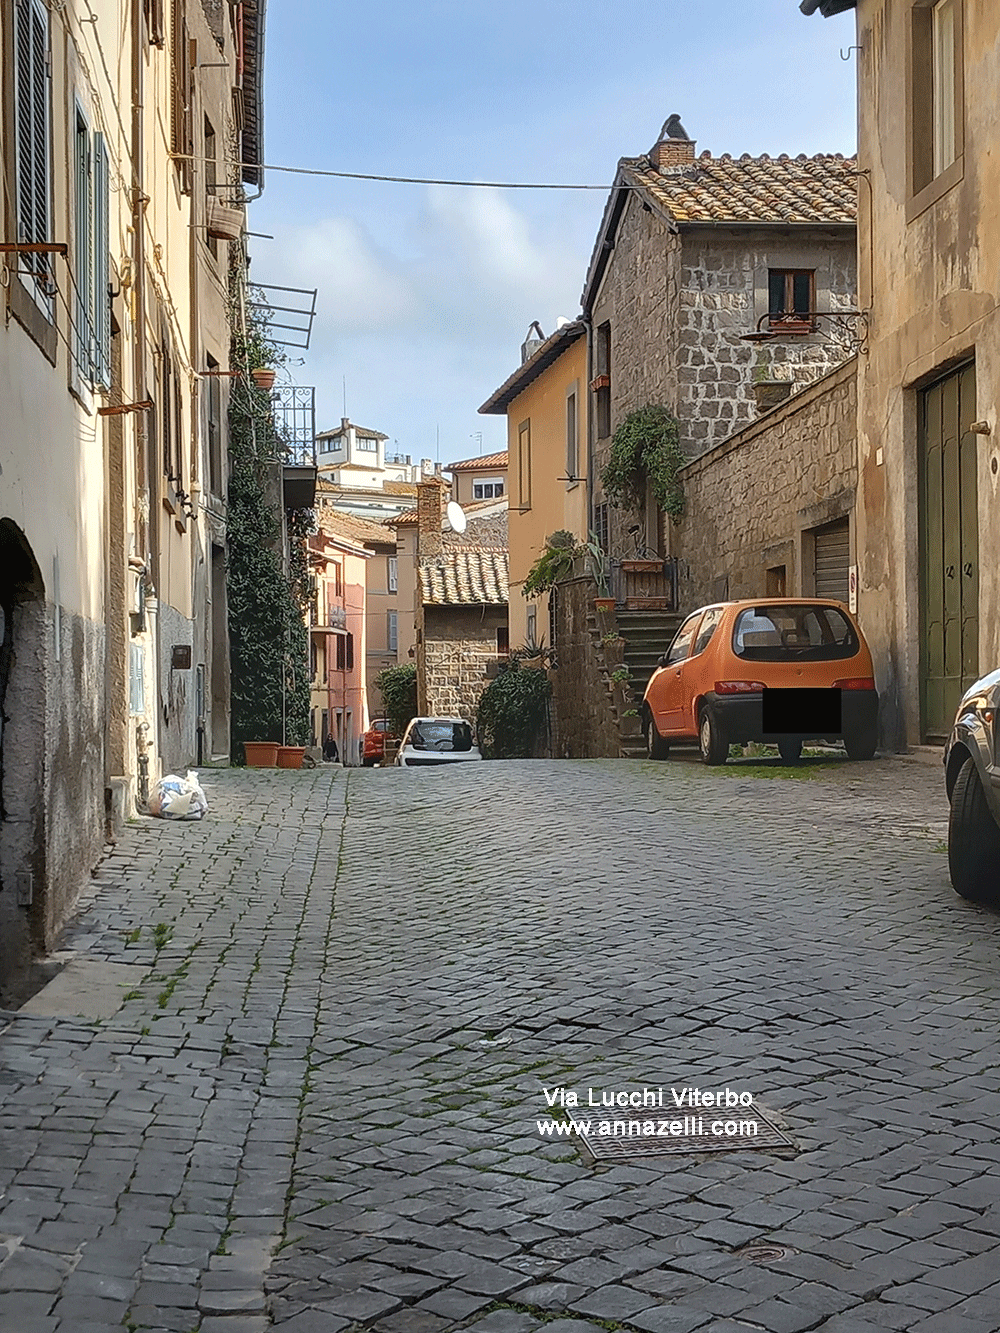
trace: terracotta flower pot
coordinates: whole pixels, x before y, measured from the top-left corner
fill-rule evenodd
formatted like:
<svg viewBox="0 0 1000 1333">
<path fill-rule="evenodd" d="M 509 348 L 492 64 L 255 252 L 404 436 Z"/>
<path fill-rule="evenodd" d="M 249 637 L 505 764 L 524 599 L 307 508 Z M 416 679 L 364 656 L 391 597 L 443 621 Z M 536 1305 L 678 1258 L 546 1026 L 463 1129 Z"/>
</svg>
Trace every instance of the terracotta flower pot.
<svg viewBox="0 0 1000 1333">
<path fill-rule="evenodd" d="M 595 609 L 600 612 L 613 612 L 616 605 L 616 601 L 614 597 L 596 597 L 594 600 Z"/>
<path fill-rule="evenodd" d="M 277 767 L 288 769 L 301 769 L 305 747 L 281 746 L 277 750 Z"/>
<path fill-rule="evenodd" d="M 274 767 L 278 760 L 278 753 L 279 747 L 277 743 L 267 742 L 244 742 L 245 762 L 248 767 Z"/>
<path fill-rule="evenodd" d="M 251 375 L 257 387 L 263 390 L 270 391 L 273 387 L 276 376 L 276 371 L 270 368 L 263 367 L 251 370 Z"/>
</svg>

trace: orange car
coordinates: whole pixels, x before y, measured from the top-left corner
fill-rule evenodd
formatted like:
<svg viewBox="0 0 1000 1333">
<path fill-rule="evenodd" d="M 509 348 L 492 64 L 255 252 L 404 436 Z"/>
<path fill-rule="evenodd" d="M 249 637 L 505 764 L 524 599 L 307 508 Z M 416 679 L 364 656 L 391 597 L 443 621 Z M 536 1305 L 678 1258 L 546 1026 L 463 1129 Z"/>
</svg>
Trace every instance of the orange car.
<svg viewBox="0 0 1000 1333">
<path fill-rule="evenodd" d="M 384 762 L 386 738 L 393 739 L 398 739 L 391 730 L 390 724 L 387 719 L 375 719 L 369 729 L 364 733 L 362 749 L 362 765 L 368 767 L 375 766 Z"/>
<path fill-rule="evenodd" d="M 730 744 L 754 741 L 775 745 L 784 761 L 798 760 L 804 740 L 842 740 L 851 759 L 871 759 L 875 753 L 878 702 L 871 655 L 854 617 L 842 603 L 820 599 L 765 598 L 707 606 L 686 618 L 648 683 L 641 710 L 649 758 L 666 758 L 671 743 L 697 741 L 705 764 L 716 765 L 726 762 Z"/>
</svg>

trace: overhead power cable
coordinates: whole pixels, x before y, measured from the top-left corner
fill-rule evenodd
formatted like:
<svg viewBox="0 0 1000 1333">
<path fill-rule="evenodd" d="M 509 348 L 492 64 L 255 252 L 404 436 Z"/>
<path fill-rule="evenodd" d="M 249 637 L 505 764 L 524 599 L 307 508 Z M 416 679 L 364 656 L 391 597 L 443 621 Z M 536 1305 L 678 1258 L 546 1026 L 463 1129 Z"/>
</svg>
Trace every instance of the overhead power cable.
<svg viewBox="0 0 1000 1333">
<path fill-rule="evenodd" d="M 508 182 L 407 177 L 268 164 L 238 162 L 233 165 L 241 170 L 247 167 L 262 171 L 380 182 L 504 189 L 561 190 L 595 190 L 606 191 L 612 187 L 606 184 L 553 183 L 541 182 Z M 208 161 L 196 155 L 171 153 L 170 157 L 192 161 Z"/>
</svg>

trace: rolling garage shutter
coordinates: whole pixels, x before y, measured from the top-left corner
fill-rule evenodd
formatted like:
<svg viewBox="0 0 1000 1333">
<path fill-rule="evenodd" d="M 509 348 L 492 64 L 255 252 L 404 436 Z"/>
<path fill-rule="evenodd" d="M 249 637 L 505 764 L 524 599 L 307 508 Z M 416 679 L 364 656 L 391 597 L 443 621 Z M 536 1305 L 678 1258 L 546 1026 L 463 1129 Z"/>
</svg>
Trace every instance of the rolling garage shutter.
<svg viewBox="0 0 1000 1333">
<path fill-rule="evenodd" d="M 849 520 L 845 518 L 814 531 L 814 587 L 816 597 L 836 599 L 847 604 L 849 597 L 849 569 L 850 557 L 849 534 Z"/>
</svg>

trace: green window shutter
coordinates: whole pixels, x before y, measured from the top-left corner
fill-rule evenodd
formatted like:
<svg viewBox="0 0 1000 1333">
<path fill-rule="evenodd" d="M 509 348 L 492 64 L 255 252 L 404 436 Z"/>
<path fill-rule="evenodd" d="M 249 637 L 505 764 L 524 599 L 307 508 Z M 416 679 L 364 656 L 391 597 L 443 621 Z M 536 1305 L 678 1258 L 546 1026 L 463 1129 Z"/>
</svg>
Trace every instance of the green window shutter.
<svg viewBox="0 0 1000 1333">
<path fill-rule="evenodd" d="M 38 0 L 17 0 L 15 22 L 15 130 L 16 146 L 15 182 L 18 241 L 30 243 L 44 243 L 51 240 L 50 173 L 51 144 L 49 111 L 50 101 L 50 76 L 48 56 L 48 14 Z M 49 317 L 53 316 L 50 256 L 45 254 L 25 254 L 18 257 L 20 271 L 31 275 L 35 300 Z"/>
<path fill-rule="evenodd" d="M 97 133 L 94 138 L 93 205 L 93 277 L 94 382 L 105 389 L 110 387 L 111 370 L 110 269 L 109 200 L 109 160 L 103 134 Z"/>
<path fill-rule="evenodd" d="M 92 381 L 93 337 L 93 291 L 92 158 L 90 129 L 78 107 L 75 120 L 74 177 L 75 226 L 73 266 L 74 286 L 74 351 L 77 374 L 81 380 Z"/>
</svg>

